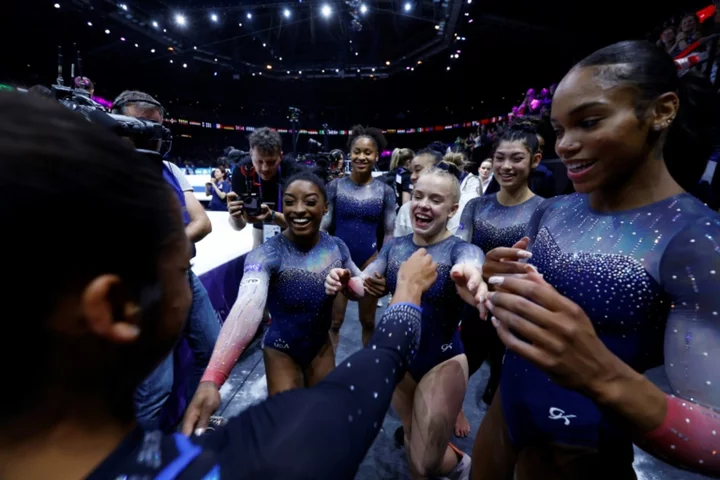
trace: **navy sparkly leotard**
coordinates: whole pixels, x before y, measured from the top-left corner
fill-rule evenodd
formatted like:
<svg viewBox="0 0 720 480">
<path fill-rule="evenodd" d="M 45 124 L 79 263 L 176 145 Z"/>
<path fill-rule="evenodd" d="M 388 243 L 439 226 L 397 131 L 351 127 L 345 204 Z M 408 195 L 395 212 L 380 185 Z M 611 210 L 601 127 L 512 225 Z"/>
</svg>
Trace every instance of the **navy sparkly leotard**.
<svg viewBox="0 0 720 480">
<path fill-rule="evenodd" d="M 357 185 L 349 176 L 331 181 L 327 188 L 329 210 L 323 221 L 323 231 L 333 231 L 334 235 L 341 239 L 347 244 L 352 259 L 358 267 L 362 267 L 377 251 L 378 233 L 382 228 L 385 244 L 393 235 L 396 211 L 395 193 L 391 187 L 376 179 L 365 185 Z"/>
<path fill-rule="evenodd" d="M 454 236 L 451 236 L 433 245 L 424 247 L 438 265 L 438 276 L 435 282 L 422 297 L 422 324 L 423 332 L 417 356 L 411 363 L 408 370 L 412 377 L 418 382 L 433 367 L 464 352 L 459 336 L 458 327 L 461 313 L 465 304 L 457 293 L 455 283 L 450 277 L 450 271 L 454 265 L 465 263 L 481 266 L 485 257 L 479 248 Z M 414 244 L 412 235 L 395 238 L 383 247 L 377 258 L 362 273 L 368 275 L 378 272 L 386 276 L 389 291 L 394 293 L 397 285 L 397 276 L 400 265 L 421 247 Z"/>
<path fill-rule="evenodd" d="M 497 198 L 497 194 L 476 197 L 469 201 L 463 210 L 459 226 L 456 235 L 464 240 L 472 243 L 482 249 L 485 254 L 496 247 L 511 247 L 524 236 L 527 225 L 534 211 L 544 199 L 538 196 L 534 196 L 521 204 L 507 207 L 500 204 Z"/>
<path fill-rule="evenodd" d="M 267 304 L 272 319 L 263 339 L 263 346 L 286 352 L 303 368 L 309 365 L 328 339 L 334 297 L 326 295 L 324 284 L 327 275 L 332 268 L 348 268 L 354 276 L 361 273 L 350 258 L 348 250 L 343 241 L 321 231 L 319 242 L 310 251 L 302 251 L 284 235 L 275 236 L 251 252 L 246 259 L 243 282 L 255 277 L 260 282 L 268 282 Z"/>
<path fill-rule="evenodd" d="M 717 405 L 720 394 L 715 355 L 720 351 L 720 216 L 688 194 L 681 194 L 644 207 L 622 212 L 602 213 L 591 210 L 587 195 L 574 194 L 547 200 L 540 205 L 529 224 L 527 232 L 531 239 L 532 263 L 559 292 L 583 308 L 604 344 L 624 362 L 640 372 L 664 364 L 671 386 L 675 393 L 707 405 Z M 577 445 L 607 451 L 623 446 L 632 455 L 628 436 L 614 426 L 589 398 L 558 386 L 546 374 L 509 350 L 505 357 L 501 386 L 503 410 L 513 441 L 517 447 L 537 442 Z"/>
</svg>

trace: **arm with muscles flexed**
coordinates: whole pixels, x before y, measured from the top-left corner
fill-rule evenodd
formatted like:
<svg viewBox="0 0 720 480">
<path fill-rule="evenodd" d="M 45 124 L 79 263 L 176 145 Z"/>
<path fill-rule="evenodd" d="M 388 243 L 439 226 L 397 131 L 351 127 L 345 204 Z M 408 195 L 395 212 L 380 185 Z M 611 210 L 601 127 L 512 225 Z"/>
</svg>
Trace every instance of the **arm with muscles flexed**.
<svg viewBox="0 0 720 480">
<path fill-rule="evenodd" d="M 254 336 L 263 317 L 272 272 L 278 260 L 278 254 L 271 245 L 266 244 L 250 252 L 246 260 L 244 272 L 237 298 L 221 330 L 209 363 L 196 392 L 185 414 L 182 429 L 184 434 L 189 435 L 193 432 L 200 434 L 207 427 L 209 418 L 219 406 L 220 402 L 219 390 L 226 380 L 238 359 Z"/>
<path fill-rule="evenodd" d="M 488 297 L 487 305 L 493 316 L 493 324 L 507 347 L 547 372 L 559 385 L 576 390 L 592 399 L 630 433 L 639 447 L 671 464 L 707 475 L 720 476 L 720 383 L 720 372 L 713 361 L 720 353 L 720 299 L 717 294 L 720 290 L 720 220 L 703 219 L 675 236 L 664 253 L 660 266 L 660 283 L 672 299 L 673 307 L 667 321 L 664 346 L 665 368 L 673 394 L 667 394 L 612 353 L 598 337 L 591 321 L 579 306 L 558 293 L 535 272 L 529 271 L 524 275 L 498 275 L 490 278 L 489 282 L 499 290 Z"/>
</svg>

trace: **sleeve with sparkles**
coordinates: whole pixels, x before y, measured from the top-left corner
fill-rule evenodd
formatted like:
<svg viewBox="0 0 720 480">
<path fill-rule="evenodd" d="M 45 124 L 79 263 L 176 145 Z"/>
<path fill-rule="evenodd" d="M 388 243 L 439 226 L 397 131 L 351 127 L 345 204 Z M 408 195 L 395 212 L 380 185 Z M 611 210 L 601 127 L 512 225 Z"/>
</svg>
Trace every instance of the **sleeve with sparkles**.
<svg viewBox="0 0 720 480">
<path fill-rule="evenodd" d="M 460 222 L 456 234 L 458 237 L 467 242 L 471 242 L 473 236 L 475 207 L 479 201 L 479 197 L 469 201 L 465 206 L 461 214 Z"/>
<path fill-rule="evenodd" d="M 665 369 L 674 395 L 667 396 L 667 413 L 664 423 L 641 440 L 642 448 L 672 464 L 713 476 L 720 476 L 720 416 L 717 412 L 720 406 L 720 369 L 716 368 L 720 355 L 720 219 L 714 217 L 701 219 L 675 235 L 665 251 L 660 266 L 661 285 L 671 297 L 672 305 L 665 332 Z"/>
<path fill-rule="evenodd" d="M 219 387 L 227 380 L 230 372 L 254 335 L 262 319 L 267 297 L 271 276 L 279 261 L 279 253 L 274 246 L 275 241 L 263 245 L 250 252 L 246 260 L 243 277 L 240 284 L 238 296 L 221 330 L 209 363 L 201 381 L 211 381 Z"/>
</svg>

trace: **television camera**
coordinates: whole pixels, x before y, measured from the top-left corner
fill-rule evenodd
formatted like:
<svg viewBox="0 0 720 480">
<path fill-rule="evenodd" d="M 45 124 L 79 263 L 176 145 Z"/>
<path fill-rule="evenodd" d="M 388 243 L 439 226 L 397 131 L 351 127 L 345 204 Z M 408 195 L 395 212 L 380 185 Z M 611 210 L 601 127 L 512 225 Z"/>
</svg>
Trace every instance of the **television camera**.
<svg viewBox="0 0 720 480">
<path fill-rule="evenodd" d="M 51 91 L 55 99 L 64 106 L 83 115 L 86 119 L 107 129 L 122 137 L 130 138 L 133 142 L 137 152 L 160 163 L 169 152 L 172 145 L 172 135 L 169 129 L 161 124 L 151 121 L 123 115 L 112 113 L 105 107 L 91 98 L 90 92 L 82 88 L 72 88 L 64 85 L 62 66 L 62 51 L 59 46 L 57 83 L 51 86 Z M 77 62 L 79 72 L 81 69 L 81 60 L 78 52 Z M 74 63 L 70 72 L 74 73 Z"/>
</svg>

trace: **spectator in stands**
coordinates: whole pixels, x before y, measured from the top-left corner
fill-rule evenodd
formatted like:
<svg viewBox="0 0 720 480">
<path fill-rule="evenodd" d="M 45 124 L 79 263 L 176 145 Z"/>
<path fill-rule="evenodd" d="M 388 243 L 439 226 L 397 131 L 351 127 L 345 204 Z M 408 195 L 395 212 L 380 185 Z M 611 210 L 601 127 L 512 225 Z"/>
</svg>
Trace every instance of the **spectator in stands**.
<svg viewBox="0 0 720 480">
<path fill-rule="evenodd" d="M 232 228 L 236 230 L 243 230 L 249 222 L 253 224 L 253 247 L 262 244 L 266 238 L 274 236 L 288 226 L 282 211 L 282 179 L 291 177 L 297 169 L 293 163 L 283 157 L 281 136 L 275 131 L 264 127 L 256 130 L 249 136 L 250 156 L 240 161 L 235 167 L 232 174 L 232 190 L 228 195 L 228 210 L 230 214 L 229 221 Z M 243 201 L 252 195 L 256 196 L 261 203 L 258 213 L 246 211 Z M 232 160 L 234 152 L 229 152 L 228 157 Z"/>
<path fill-rule="evenodd" d="M 479 176 L 480 182 L 481 194 L 484 194 L 488 187 L 492 179 L 492 159 L 487 157 L 481 164 L 479 170 Z"/>
<path fill-rule="evenodd" d="M 211 182 L 206 183 L 206 195 L 212 195 L 212 198 L 208 206 L 208 210 L 215 211 L 223 211 L 227 210 L 226 199 L 227 195 L 231 190 L 230 184 L 227 180 L 227 172 L 223 166 L 213 169 L 211 176 Z"/>
<path fill-rule="evenodd" d="M 79 76 L 74 78 L 74 84 L 75 88 L 80 88 L 88 91 L 91 97 L 94 95 L 94 85 L 92 81 L 87 77 Z"/>
<path fill-rule="evenodd" d="M 665 49 L 668 54 L 674 57 L 680 52 L 679 43 L 675 27 L 669 26 L 663 30 L 657 43 L 658 45 Z"/>
<path fill-rule="evenodd" d="M 185 335 L 193 352 L 195 363 L 188 394 L 192 396 L 208 363 L 220 330 L 219 322 L 204 286 L 190 269 L 187 276 L 192 294 L 192 304 L 187 317 Z M 163 361 L 138 388 L 135 397 L 138 422 L 144 428 L 150 430 L 160 428 L 163 408 L 171 393 L 174 379 L 174 356 L 171 352 Z M 182 209 L 186 235 L 192 244 L 197 243 L 210 233 L 212 229 L 209 218 L 194 194 L 192 187 L 183 173 L 177 166 L 169 162 L 163 162 L 163 176 L 175 195 Z M 136 91 L 125 91 L 118 96 L 113 103 L 113 112 L 163 124 L 164 110 L 161 104 L 147 93 Z M 159 150 L 159 145 L 142 146 Z"/>
<path fill-rule="evenodd" d="M 700 38 L 701 34 L 699 29 L 697 17 L 694 13 L 689 13 L 682 17 L 680 25 L 680 31 L 677 36 L 679 50 L 681 51 L 685 49 Z"/>
</svg>

